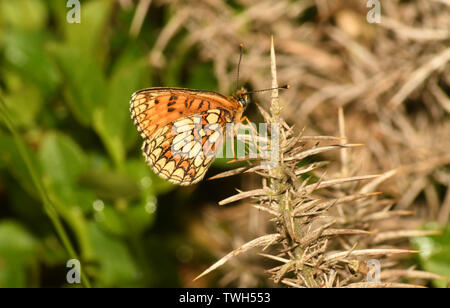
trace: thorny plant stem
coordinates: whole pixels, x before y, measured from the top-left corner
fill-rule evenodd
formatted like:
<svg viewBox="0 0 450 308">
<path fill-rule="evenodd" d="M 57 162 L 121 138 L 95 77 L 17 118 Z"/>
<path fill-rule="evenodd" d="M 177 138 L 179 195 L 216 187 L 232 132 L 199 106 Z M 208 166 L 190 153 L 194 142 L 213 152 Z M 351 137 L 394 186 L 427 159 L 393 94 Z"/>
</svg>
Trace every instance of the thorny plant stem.
<svg viewBox="0 0 450 308">
<path fill-rule="evenodd" d="M 298 243 L 303 236 L 301 228 L 301 218 L 294 218 L 291 205 L 289 203 L 289 188 L 285 181 L 284 182 L 285 175 L 283 171 L 283 157 L 282 151 L 278 148 L 278 163 L 276 167 L 270 170 L 270 173 L 273 177 L 270 182 L 272 191 L 276 193 L 280 196 L 280 209 L 284 224 L 288 232 L 287 236 L 291 237 L 291 241 Z M 273 35 L 271 38 L 271 65 L 272 87 L 273 88 L 272 93 L 270 110 L 272 123 L 276 125 L 277 133 L 279 136 L 279 144 L 283 144 L 283 136 L 280 132 L 281 126 L 280 116 L 282 109 L 279 102 L 278 93 L 278 87 L 276 67 L 276 60 L 274 46 Z M 302 265 L 300 269 L 307 284 L 311 287 L 317 287 L 317 283 L 314 279 L 313 270 L 310 266 Z M 301 260 L 304 253 L 303 249 L 299 244 L 294 250 L 295 258 L 299 261 Z M 296 263 L 301 265 L 301 262 Z"/>
</svg>

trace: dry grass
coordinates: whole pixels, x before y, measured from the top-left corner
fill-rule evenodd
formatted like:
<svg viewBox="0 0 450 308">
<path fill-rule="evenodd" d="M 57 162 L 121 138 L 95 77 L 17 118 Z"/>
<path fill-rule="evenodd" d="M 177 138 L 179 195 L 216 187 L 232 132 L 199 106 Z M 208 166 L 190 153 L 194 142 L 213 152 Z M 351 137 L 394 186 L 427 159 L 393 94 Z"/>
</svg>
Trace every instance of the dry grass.
<svg viewBox="0 0 450 308">
<path fill-rule="evenodd" d="M 392 240 L 430 234 L 430 232 L 414 230 L 401 230 L 381 232 L 376 229 L 377 223 L 405 215 L 411 215 L 411 212 L 390 210 L 393 202 L 377 197 L 379 192 L 372 192 L 379 183 L 379 175 L 344 177 L 324 180 L 317 163 L 299 166 L 303 159 L 312 155 L 338 149 L 345 152 L 352 146 L 344 143 L 332 146 L 319 146 L 324 138 L 308 137 L 309 141 L 315 141 L 312 146 L 300 136 L 293 133 L 293 129 L 286 124 L 280 116 L 278 93 L 274 90 L 270 108 L 272 113 L 262 112 L 267 123 L 275 123 L 279 126 L 280 142 L 279 163 L 277 167 L 269 169 L 254 168 L 262 179 L 262 188 L 240 193 L 221 202 L 222 206 L 245 198 L 253 198 L 253 206 L 269 214 L 277 233 L 263 235 L 247 242 L 220 259 L 196 278 L 200 278 L 222 266 L 235 257 L 252 249 L 260 247 L 263 252 L 270 247 L 272 253 L 260 253 L 258 255 L 280 263 L 266 270 L 269 278 L 276 284 L 282 284 L 292 287 L 420 287 L 420 285 L 399 283 L 399 279 L 404 277 L 430 279 L 436 275 L 419 271 L 392 269 L 399 264 L 399 256 L 418 252 L 387 244 Z M 366 277 L 371 270 L 369 262 L 375 258 L 382 265 L 384 281 L 368 282 Z M 272 87 L 277 87 L 275 55 L 273 47 L 271 54 Z M 298 175 L 306 171 L 317 176 L 318 180 L 314 182 L 310 176 L 304 180 Z M 345 134 L 343 113 L 340 113 L 341 133 Z M 369 181 L 366 185 L 356 185 L 363 181 Z M 348 153 L 341 156 L 344 160 Z"/>
</svg>

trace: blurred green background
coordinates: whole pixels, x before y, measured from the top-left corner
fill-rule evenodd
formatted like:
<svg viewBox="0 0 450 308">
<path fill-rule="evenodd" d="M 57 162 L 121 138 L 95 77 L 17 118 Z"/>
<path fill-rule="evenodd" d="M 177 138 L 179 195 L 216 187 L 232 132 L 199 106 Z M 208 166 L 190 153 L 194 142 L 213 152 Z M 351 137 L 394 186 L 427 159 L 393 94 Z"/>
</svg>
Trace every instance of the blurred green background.
<svg viewBox="0 0 450 308">
<path fill-rule="evenodd" d="M 178 264 L 185 254 L 177 252 L 187 240 L 183 234 L 181 219 L 194 209 L 185 206 L 197 198 L 206 199 L 189 187 L 173 194 L 176 187 L 156 177 L 146 165 L 140 151 L 140 139 L 130 118 L 128 101 L 134 91 L 151 86 L 170 85 L 210 89 L 214 90 L 216 85 L 211 65 L 197 60 L 195 49 L 183 50 L 175 45 L 181 40 L 175 37 L 168 49 L 166 70 L 155 72 L 148 63 L 148 52 L 170 13 L 167 7 L 157 7 L 151 10 L 144 22 L 144 30 L 136 40 L 128 33 L 135 11 L 121 9 L 117 2 L 99 0 L 81 1 L 81 24 L 66 22 L 66 0 L 0 0 L 0 94 L 5 105 L 1 110 L 13 125 L 16 139 L 3 124 L 0 133 L 0 287 L 35 287 L 64 286 L 66 282 L 66 261 L 72 257 L 64 246 L 49 216 L 57 216 L 66 235 L 92 285 L 117 287 L 134 286 L 179 286 Z M 39 183 L 34 182 L 25 162 L 28 156 Z M 45 206 L 39 184 L 52 202 Z"/>
</svg>

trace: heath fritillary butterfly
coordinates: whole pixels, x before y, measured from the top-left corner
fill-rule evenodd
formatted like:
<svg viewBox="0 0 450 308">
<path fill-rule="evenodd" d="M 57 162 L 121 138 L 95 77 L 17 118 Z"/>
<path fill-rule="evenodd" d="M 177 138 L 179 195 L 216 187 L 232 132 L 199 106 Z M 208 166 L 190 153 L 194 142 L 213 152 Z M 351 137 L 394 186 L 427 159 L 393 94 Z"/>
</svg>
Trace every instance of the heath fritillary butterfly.
<svg viewBox="0 0 450 308">
<path fill-rule="evenodd" d="M 142 148 L 146 161 L 156 174 L 173 183 L 181 185 L 190 185 L 201 181 L 215 157 L 216 151 L 220 149 L 224 139 L 227 125 L 242 122 L 246 117 L 241 118 L 244 111 L 249 102 L 248 94 L 256 92 L 266 91 L 270 89 L 248 92 L 243 89 L 238 91 L 232 96 L 228 97 L 216 92 L 182 88 L 162 87 L 142 89 L 131 96 L 130 110 L 133 121 L 144 140 Z M 239 85 L 239 69 L 244 47 L 240 43 L 240 55 L 238 64 L 236 85 Z M 285 85 L 275 89 L 287 89 L 290 85 Z"/>
<path fill-rule="evenodd" d="M 141 90 L 133 93 L 130 103 L 130 110 L 133 121 L 144 140 L 142 148 L 146 161 L 156 174 L 173 183 L 181 185 L 189 185 L 199 182 L 204 176 L 215 157 L 215 153 L 224 138 L 226 123 L 236 123 L 241 121 L 242 114 L 248 103 L 248 92 L 238 90 L 235 95 L 228 97 L 215 92 L 181 88 L 159 87 Z"/>
</svg>

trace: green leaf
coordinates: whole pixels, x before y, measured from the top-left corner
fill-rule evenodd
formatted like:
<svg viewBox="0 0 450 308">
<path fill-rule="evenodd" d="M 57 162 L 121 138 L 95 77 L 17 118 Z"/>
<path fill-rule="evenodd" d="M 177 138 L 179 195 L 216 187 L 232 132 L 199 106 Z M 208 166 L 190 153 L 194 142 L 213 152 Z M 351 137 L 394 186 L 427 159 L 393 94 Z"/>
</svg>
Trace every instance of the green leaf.
<svg viewBox="0 0 450 308">
<path fill-rule="evenodd" d="M 41 93 L 38 88 L 32 85 L 22 86 L 22 88 L 9 94 L 10 95 L 5 96 L 5 103 L 10 113 L 11 118 L 17 127 L 28 127 L 33 125 L 36 117 L 40 111 L 43 103 Z"/>
<path fill-rule="evenodd" d="M 26 30 L 38 30 L 44 27 L 46 23 L 48 15 L 47 8 L 44 4 L 44 2 L 39 0 L 16 0 L 12 1 L 8 0 L 2 0 L 0 3 L 0 19 L 6 24 L 11 26 L 15 28 Z"/>
<path fill-rule="evenodd" d="M 98 286 L 108 287 L 121 286 L 132 286 L 139 278 L 138 269 L 126 246 L 121 241 L 114 237 L 110 237 L 104 232 L 94 223 L 89 223 L 89 230 L 93 244 L 95 253 L 96 261 L 99 265 L 98 272 L 96 273 Z"/>
<path fill-rule="evenodd" d="M 138 135 L 130 117 L 129 106 L 129 101 L 132 93 L 139 89 L 143 86 L 147 69 L 146 64 L 142 61 L 136 61 L 117 69 L 113 74 L 109 82 L 105 107 L 96 113 L 94 125 L 97 131 L 105 145 L 116 166 L 122 166 L 125 158 L 125 141 L 129 140 L 128 136 L 134 136 L 135 141 Z"/>
<path fill-rule="evenodd" d="M 84 54 L 68 46 L 54 45 L 50 49 L 54 56 L 62 74 L 66 84 L 64 93 L 67 103 L 79 122 L 85 125 L 90 125 L 92 121 L 95 110 L 103 106 L 105 100 L 106 88 L 106 82 L 100 67 L 91 57 L 89 54 Z"/>
<path fill-rule="evenodd" d="M 44 173 L 52 178 L 52 181 L 59 182 L 67 184 L 75 182 L 80 174 L 87 169 L 87 160 L 85 155 L 79 146 L 67 136 L 57 133 L 49 133 L 44 140 L 39 151 L 39 156 L 42 163 L 42 169 Z"/>
<path fill-rule="evenodd" d="M 37 244 L 34 238 L 19 224 L 13 221 L 2 221 L 0 224 L 0 287 L 26 287 L 27 283 L 26 270 L 33 258 L 36 257 L 36 248 Z"/>
<path fill-rule="evenodd" d="M 25 164 L 32 181 L 39 194 L 40 198 L 44 205 L 44 211 L 49 217 L 67 251 L 72 258 L 78 258 L 77 254 L 74 249 L 68 237 L 56 212 L 58 210 L 54 203 L 51 200 L 43 182 L 38 165 L 33 161 L 33 156 L 29 154 L 28 148 L 22 138 L 17 132 L 13 123 L 10 118 L 8 110 L 2 99 L 0 103 L 1 110 L 0 114 L 4 122 L 13 136 L 17 149 Z M 72 215 L 73 219 L 68 219 L 72 224 L 78 226 L 82 225 L 82 219 L 75 219 L 82 216 L 76 214 L 77 215 Z M 83 272 L 82 273 L 82 281 L 83 285 L 88 287 L 90 285 Z M 83 250 L 88 246 L 84 240 L 81 244 Z M 80 232 L 77 232 L 77 234 L 80 239 Z M 66 214 L 65 217 L 70 216 Z M 77 214 L 79 211 L 75 211 Z M 77 231 L 80 229 L 79 226 Z"/>
<path fill-rule="evenodd" d="M 65 23 L 65 35 L 68 45 L 73 49 L 77 49 L 87 56 L 91 57 L 96 62 L 100 64 L 104 60 L 108 50 L 105 48 L 106 30 L 107 23 L 111 13 L 112 5 L 112 1 L 94 0 L 88 2 L 82 1 L 81 6 L 81 23 Z M 66 8 L 66 17 L 71 8 Z M 60 1 L 60 5 L 65 5 L 66 1 Z"/>
<path fill-rule="evenodd" d="M 17 180 L 27 192 L 34 196 L 38 196 L 35 186 L 31 180 L 31 176 L 27 167 L 20 153 L 14 140 L 12 136 L 6 135 L 0 135 L 0 147 L 3 151 L 0 151 L 0 165 L 9 170 L 9 171 Z M 32 162 L 40 176 L 41 172 L 39 165 L 39 161 L 34 152 L 32 152 L 29 148 L 25 148 Z"/>
<path fill-rule="evenodd" d="M 103 199 L 114 200 L 119 198 L 128 199 L 133 199 L 139 196 L 139 187 L 135 181 L 126 174 L 124 173 L 106 169 L 97 169 L 93 170 L 90 170 L 82 174 L 80 178 L 80 184 L 84 187 L 88 188 L 96 193 L 96 195 Z"/>
<path fill-rule="evenodd" d="M 78 182 L 81 176 L 88 168 L 88 162 L 86 156 L 78 145 L 67 136 L 57 133 L 50 133 L 45 138 L 39 150 L 39 156 L 45 181 L 49 190 L 58 203 L 66 208 L 75 206 L 87 212 L 92 212 L 92 205 L 95 199 L 95 195 L 91 192 L 79 186 Z"/>
<path fill-rule="evenodd" d="M 157 203 L 157 198 L 151 195 L 145 199 L 141 200 L 143 201 L 137 205 L 132 206 L 128 209 L 127 213 L 129 221 L 132 221 L 132 225 L 134 233 L 141 233 L 152 224 L 155 218 Z"/>
<path fill-rule="evenodd" d="M 104 206 L 95 213 L 95 217 L 96 221 L 100 227 L 109 233 L 121 236 L 126 235 L 129 230 L 127 230 L 126 225 L 123 220 L 123 216 L 122 216 L 113 208 L 109 206 Z"/>
<path fill-rule="evenodd" d="M 44 34 L 39 32 L 10 31 L 5 34 L 5 46 L 4 55 L 7 63 L 26 81 L 34 83 L 43 91 L 45 95 L 49 95 L 53 93 L 60 80 L 59 74 L 46 51 L 44 49 L 44 45 L 46 38 Z"/>
<path fill-rule="evenodd" d="M 58 30 L 58 34 L 64 34 L 65 28 L 67 25 L 67 20 L 66 16 L 68 11 L 68 7 L 67 9 L 66 6 L 67 1 L 55 0 L 45 0 L 47 6 L 50 12 L 50 14 L 54 20 L 55 26 L 55 30 Z"/>
<path fill-rule="evenodd" d="M 176 186 L 168 181 L 161 178 L 151 171 L 150 167 L 146 164 L 144 159 L 141 155 L 140 159 L 129 159 L 126 164 L 125 168 L 128 175 L 136 181 L 139 185 L 141 193 L 141 199 L 146 201 L 149 197 L 156 196 L 162 194 L 167 193 L 174 189 Z"/>
<path fill-rule="evenodd" d="M 419 260 L 424 270 L 443 276 L 450 278 L 450 226 L 448 226 L 442 230 L 442 235 L 417 237 L 411 240 L 416 249 L 420 250 L 419 256 Z M 445 288 L 448 282 L 449 281 L 437 280 L 433 280 L 433 284 L 437 287 Z M 436 230 L 436 226 L 431 225 L 426 229 Z"/>
</svg>

